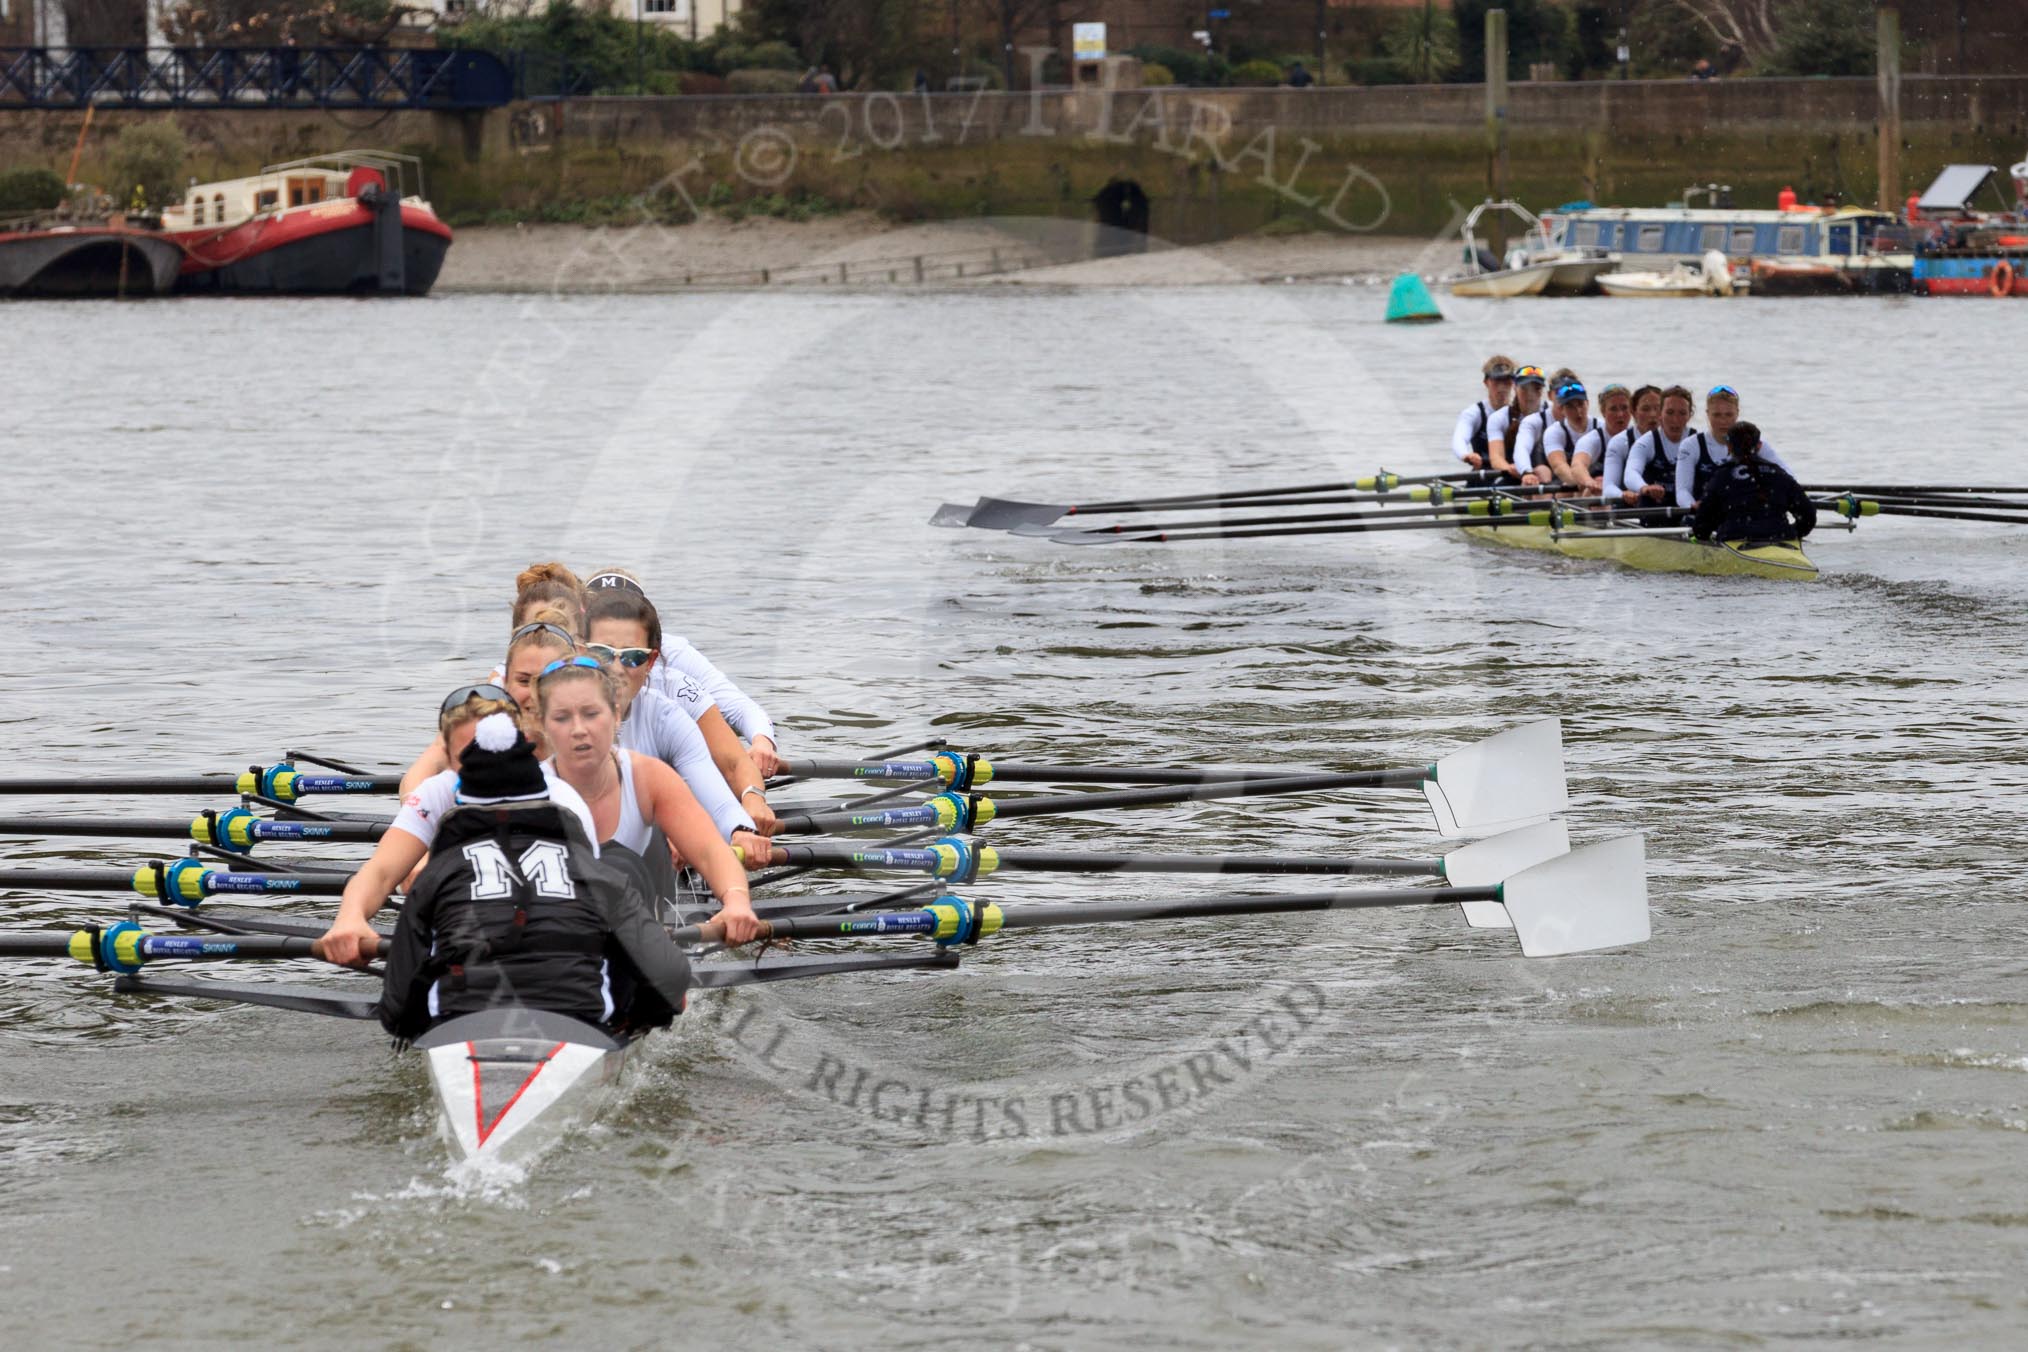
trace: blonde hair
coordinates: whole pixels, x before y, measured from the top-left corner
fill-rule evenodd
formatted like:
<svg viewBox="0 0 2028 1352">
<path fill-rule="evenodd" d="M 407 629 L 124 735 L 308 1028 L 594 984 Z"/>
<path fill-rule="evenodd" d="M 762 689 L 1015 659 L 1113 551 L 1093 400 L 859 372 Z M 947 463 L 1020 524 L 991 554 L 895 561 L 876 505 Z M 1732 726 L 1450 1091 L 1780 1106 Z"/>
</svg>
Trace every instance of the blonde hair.
<svg viewBox="0 0 2028 1352">
<path fill-rule="evenodd" d="M 463 702 L 439 715 L 439 732 L 448 747 L 451 734 L 458 728 L 497 712 L 507 713 L 518 720 L 521 712 L 515 703 L 491 698 L 475 693 Z"/>
<path fill-rule="evenodd" d="M 1493 355 L 1482 366 L 1482 377 L 1490 378 L 1494 370 L 1505 367 L 1511 374 L 1515 368 L 1515 364 L 1511 358 L 1504 355 Z"/>
<path fill-rule="evenodd" d="M 552 690 L 569 681 L 597 681 L 604 700 L 617 715 L 627 688 L 623 678 L 610 664 L 602 662 L 595 668 L 579 664 L 565 666 L 536 681 L 536 716 L 538 720 L 546 718 Z"/>
<path fill-rule="evenodd" d="M 537 621 L 537 617 L 529 613 L 537 607 L 544 605 L 565 611 L 571 618 L 567 620 L 551 620 L 574 633 L 582 632 L 583 587 L 577 576 L 559 560 L 530 564 L 516 578 L 516 593 L 512 611 L 514 627 Z"/>
</svg>

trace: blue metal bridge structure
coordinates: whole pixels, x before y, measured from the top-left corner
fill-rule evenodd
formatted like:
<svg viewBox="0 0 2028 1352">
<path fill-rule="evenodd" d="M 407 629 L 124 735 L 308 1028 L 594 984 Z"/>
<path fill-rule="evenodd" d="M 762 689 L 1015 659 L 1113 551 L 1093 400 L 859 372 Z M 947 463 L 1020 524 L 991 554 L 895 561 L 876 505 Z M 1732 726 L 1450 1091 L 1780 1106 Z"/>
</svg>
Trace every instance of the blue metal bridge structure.
<svg viewBox="0 0 2028 1352">
<path fill-rule="evenodd" d="M 84 48 L 0 47 L 0 108 L 73 109 L 88 107 L 227 109 L 410 109 L 436 111 L 481 110 L 505 105 L 517 96 L 517 73 L 494 54 L 473 50 L 296 47 L 196 48 Z"/>
</svg>

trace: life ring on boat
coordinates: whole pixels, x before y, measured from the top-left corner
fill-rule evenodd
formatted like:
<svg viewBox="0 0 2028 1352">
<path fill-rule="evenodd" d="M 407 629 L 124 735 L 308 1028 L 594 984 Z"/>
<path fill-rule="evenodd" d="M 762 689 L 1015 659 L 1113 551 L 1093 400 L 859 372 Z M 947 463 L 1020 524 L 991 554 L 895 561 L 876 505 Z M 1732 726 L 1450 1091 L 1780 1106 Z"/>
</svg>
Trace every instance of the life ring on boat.
<svg viewBox="0 0 2028 1352">
<path fill-rule="evenodd" d="M 1996 265 L 1989 277 L 1989 293 L 1996 298 L 2003 298 L 2011 296 L 2015 279 L 2015 271 L 2010 261 L 2003 260 Z"/>
</svg>

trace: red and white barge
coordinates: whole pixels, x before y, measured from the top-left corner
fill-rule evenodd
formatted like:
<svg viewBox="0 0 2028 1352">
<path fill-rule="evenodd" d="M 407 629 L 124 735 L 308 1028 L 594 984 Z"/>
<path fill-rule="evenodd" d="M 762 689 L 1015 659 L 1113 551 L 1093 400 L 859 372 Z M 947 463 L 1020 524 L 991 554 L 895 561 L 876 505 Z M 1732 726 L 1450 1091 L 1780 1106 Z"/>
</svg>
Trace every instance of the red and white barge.
<svg viewBox="0 0 2028 1352">
<path fill-rule="evenodd" d="M 162 233 L 185 252 L 175 289 L 185 292 L 426 295 L 437 278 L 453 235 L 421 194 L 421 165 L 414 157 L 378 152 L 349 152 L 270 166 L 248 178 L 192 185 L 184 200 L 162 210 Z"/>
</svg>

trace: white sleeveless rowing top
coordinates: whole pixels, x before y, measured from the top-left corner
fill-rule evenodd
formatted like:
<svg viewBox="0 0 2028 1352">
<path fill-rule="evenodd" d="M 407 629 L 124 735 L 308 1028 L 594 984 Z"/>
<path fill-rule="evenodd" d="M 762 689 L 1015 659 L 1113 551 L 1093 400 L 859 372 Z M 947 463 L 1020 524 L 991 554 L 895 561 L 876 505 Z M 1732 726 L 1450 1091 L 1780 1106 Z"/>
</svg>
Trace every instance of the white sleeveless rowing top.
<svg viewBox="0 0 2028 1352">
<path fill-rule="evenodd" d="M 651 838 L 651 828 L 641 809 L 632 769 L 632 754 L 616 747 L 613 752 L 619 775 L 619 817 L 614 831 L 605 839 L 597 842 L 601 848 L 614 843 L 644 857 Z M 560 776 L 556 774 L 554 757 L 543 763 L 544 770 L 555 782 L 562 783 Z M 588 808 L 585 817 L 591 818 Z"/>
</svg>

